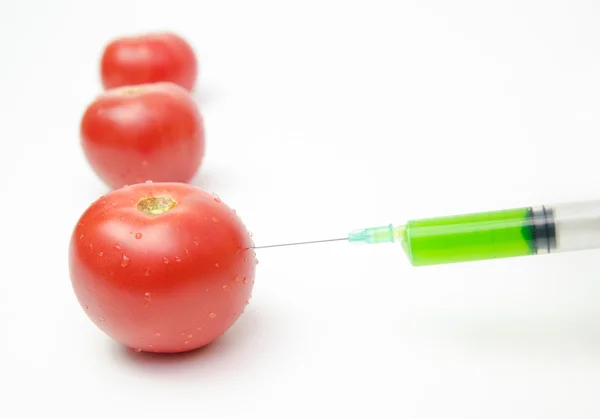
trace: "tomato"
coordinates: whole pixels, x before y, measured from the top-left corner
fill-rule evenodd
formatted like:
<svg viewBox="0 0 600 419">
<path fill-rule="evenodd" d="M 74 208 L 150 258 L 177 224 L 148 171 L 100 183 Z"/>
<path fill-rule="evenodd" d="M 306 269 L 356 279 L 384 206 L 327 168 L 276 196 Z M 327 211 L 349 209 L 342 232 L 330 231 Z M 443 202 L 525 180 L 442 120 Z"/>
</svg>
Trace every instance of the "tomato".
<svg viewBox="0 0 600 419">
<path fill-rule="evenodd" d="M 205 346 L 227 331 L 243 312 L 252 292 L 255 275 L 256 259 L 252 240 L 240 218 L 217 197 L 191 185 L 179 183 L 143 183 L 114 190 L 94 202 L 82 215 L 72 234 L 69 255 L 70 277 L 75 295 L 88 316 L 104 333 L 126 346 L 141 351 L 168 353 L 184 352 Z"/>
<path fill-rule="evenodd" d="M 106 45 L 101 58 L 101 75 L 102 83 L 105 89 L 130 85 L 145 84 L 159 82 L 173 82 L 188 90 L 192 90 L 196 81 L 198 68 L 197 59 L 191 46 L 181 37 L 172 33 L 151 33 L 134 36 L 122 37 L 110 42 Z"/>
<path fill-rule="evenodd" d="M 92 168 L 103 181 L 114 189 L 130 184 L 141 183 L 150 180 L 160 182 L 189 182 L 198 170 L 203 158 L 205 147 L 205 136 L 203 119 L 189 92 L 174 84 L 165 82 L 153 84 L 124 87 L 109 90 L 100 95 L 87 107 L 81 121 L 80 131 L 83 150 Z"/>
</svg>

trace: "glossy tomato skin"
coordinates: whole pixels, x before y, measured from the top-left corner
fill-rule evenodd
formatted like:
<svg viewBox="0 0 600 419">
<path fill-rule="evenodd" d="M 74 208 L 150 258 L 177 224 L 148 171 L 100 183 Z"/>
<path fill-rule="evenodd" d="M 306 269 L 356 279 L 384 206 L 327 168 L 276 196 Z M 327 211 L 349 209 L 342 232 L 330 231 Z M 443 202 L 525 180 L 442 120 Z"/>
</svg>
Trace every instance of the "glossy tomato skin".
<svg viewBox="0 0 600 419">
<path fill-rule="evenodd" d="M 122 37 L 114 40 L 107 44 L 103 52 L 101 62 L 101 75 L 102 83 L 105 89 L 131 85 L 146 84 L 158 82 L 172 82 L 190 91 L 193 89 L 197 78 L 198 66 L 196 55 L 187 41 L 178 35 L 171 33 L 150 33 L 134 36 Z"/>
<path fill-rule="evenodd" d="M 190 94 L 179 86 L 171 83 L 156 83 L 156 84 L 127 87 L 109 90 L 97 97 L 86 109 L 81 120 L 80 131 L 81 144 L 86 157 L 92 168 L 101 179 L 113 189 L 149 180 L 157 182 L 189 182 L 199 169 L 205 152 L 205 134 L 203 118 Z"/>
<path fill-rule="evenodd" d="M 90 319 L 109 336 L 128 347 L 143 351 L 163 353 L 174 353 L 188 351 L 207 345 L 225 332 L 239 318 L 251 296 L 255 275 L 256 259 L 251 238 L 243 223 L 235 212 L 213 195 L 191 185 L 176 183 L 143 183 L 113 191 L 94 202 L 80 218 L 71 236 L 69 259 L 70 276 L 76 297 Z M 151 215 L 138 209 L 138 203 L 166 197 L 175 200 L 175 206 L 163 214 Z"/>
</svg>

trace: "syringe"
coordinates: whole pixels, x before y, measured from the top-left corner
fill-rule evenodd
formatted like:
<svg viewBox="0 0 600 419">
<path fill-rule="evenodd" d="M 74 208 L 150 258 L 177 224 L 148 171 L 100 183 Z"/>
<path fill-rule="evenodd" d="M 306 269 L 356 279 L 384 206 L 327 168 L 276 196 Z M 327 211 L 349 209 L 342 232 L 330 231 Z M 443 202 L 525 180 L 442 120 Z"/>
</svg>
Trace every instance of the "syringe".
<svg viewBox="0 0 600 419">
<path fill-rule="evenodd" d="M 600 201 L 589 201 L 558 205 L 527 207 L 486 212 L 410 220 L 402 225 L 391 225 L 361 229 L 353 231 L 343 238 L 262 246 L 255 246 L 255 249 L 262 248 L 339 241 L 368 244 L 397 242 L 401 244 L 412 266 L 422 266 L 524 256 L 593 249 L 600 249 Z"/>
</svg>

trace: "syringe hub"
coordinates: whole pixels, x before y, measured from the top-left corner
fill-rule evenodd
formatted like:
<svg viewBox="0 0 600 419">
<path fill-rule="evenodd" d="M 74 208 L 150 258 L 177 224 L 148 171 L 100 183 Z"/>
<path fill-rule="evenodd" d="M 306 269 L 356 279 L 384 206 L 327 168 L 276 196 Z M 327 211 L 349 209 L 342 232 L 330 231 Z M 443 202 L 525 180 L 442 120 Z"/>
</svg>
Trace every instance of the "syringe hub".
<svg viewBox="0 0 600 419">
<path fill-rule="evenodd" d="M 348 236 L 348 241 L 352 243 L 365 243 L 369 244 L 386 243 L 397 241 L 401 241 L 405 226 L 394 226 L 391 224 L 386 226 L 377 227 L 361 229 L 352 231 Z"/>
</svg>

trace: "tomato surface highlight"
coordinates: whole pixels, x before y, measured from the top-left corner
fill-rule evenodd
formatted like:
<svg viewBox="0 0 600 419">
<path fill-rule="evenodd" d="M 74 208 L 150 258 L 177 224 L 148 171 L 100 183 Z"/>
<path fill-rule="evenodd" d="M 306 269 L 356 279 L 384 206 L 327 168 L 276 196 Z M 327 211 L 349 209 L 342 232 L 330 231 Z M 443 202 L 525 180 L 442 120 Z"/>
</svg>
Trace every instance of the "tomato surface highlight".
<svg viewBox="0 0 600 419">
<path fill-rule="evenodd" d="M 94 324 L 113 339 L 128 347 L 141 351 L 164 353 L 185 352 L 205 346 L 227 331 L 242 314 L 252 294 L 257 262 L 252 240 L 244 224 L 234 211 L 215 196 L 191 185 L 179 183 L 145 183 L 126 187 L 108 193 L 96 201 L 83 213 L 72 233 L 69 252 L 70 277 L 76 298 Z"/>
<path fill-rule="evenodd" d="M 204 122 L 199 110 L 188 91 L 172 83 L 157 83 L 145 85 L 123 87 L 109 90 L 98 96 L 86 109 L 81 119 L 80 130 L 81 144 L 85 155 L 95 173 L 109 186 L 114 189 L 149 180 L 157 182 L 189 182 L 198 171 L 203 159 L 205 150 L 205 137 Z"/>
<path fill-rule="evenodd" d="M 196 55 L 189 43 L 179 35 L 167 33 L 152 33 L 121 37 L 113 40 L 106 45 L 102 54 L 101 63 L 101 80 L 105 89 L 109 89 L 123 86 L 161 82 L 172 82 L 190 91 L 194 88 L 196 82 L 198 70 L 198 64 Z"/>
</svg>

